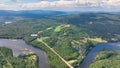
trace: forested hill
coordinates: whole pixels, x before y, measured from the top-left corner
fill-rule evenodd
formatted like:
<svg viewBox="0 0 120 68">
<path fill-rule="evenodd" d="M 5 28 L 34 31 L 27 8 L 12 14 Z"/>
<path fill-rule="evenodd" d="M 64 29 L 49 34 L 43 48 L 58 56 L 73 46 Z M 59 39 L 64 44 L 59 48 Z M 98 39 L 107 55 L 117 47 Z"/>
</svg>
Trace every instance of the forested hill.
<svg viewBox="0 0 120 68">
<path fill-rule="evenodd" d="M 28 44 L 32 44 L 35 47 L 39 48 L 43 50 L 47 53 L 48 59 L 48 63 L 50 64 L 51 68 L 68 68 L 66 64 L 47 47 L 45 45 L 49 46 L 49 47 L 55 51 L 61 56 L 70 64 L 75 67 L 80 65 L 79 64 L 81 63 L 85 56 L 88 51 L 98 43 L 104 43 L 110 41 L 120 41 L 120 21 L 120 14 L 116 14 L 100 13 L 83 13 L 79 14 L 67 15 L 61 16 L 49 17 L 37 19 L 25 19 L 13 22 L 14 23 L 6 24 L 0 24 L 0 38 L 21 38 L 25 40 Z"/>
<path fill-rule="evenodd" d="M 120 56 L 120 51 L 112 51 L 108 50 L 104 50 L 100 52 L 95 58 L 96 58 L 94 63 L 93 63 L 88 67 L 91 68 L 104 68 L 102 67 L 107 68 L 119 68 L 120 66 L 119 61 L 120 63 L 120 58 L 119 60 Z"/>
<path fill-rule="evenodd" d="M 75 25 L 81 29 L 81 28 L 85 28 L 83 30 L 83 32 L 88 33 L 90 34 L 88 35 L 92 35 L 94 33 L 95 35 L 93 36 L 98 36 L 111 41 L 120 40 L 120 31 L 119 33 L 120 27 L 120 13 L 84 13 L 80 14 L 68 15 L 57 17 L 54 18 L 54 16 L 52 19 L 56 20 L 62 23 L 66 23 Z M 118 39 L 115 39 L 116 38 Z"/>
<path fill-rule="evenodd" d="M 5 10 L 0 10 L 0 16 L 5 17 L 17 17 L 15 16 L 19 17 L 30 18 L 42 18 L 40 17 L 44 18 L 42 17 L 55 16 L 66 15 L 67 13 L 66 12 L 58 11 L 53 11 L 47 10 L 49 11 L 45 10 L 23 10 L 19 11 Z"/>
</svg>

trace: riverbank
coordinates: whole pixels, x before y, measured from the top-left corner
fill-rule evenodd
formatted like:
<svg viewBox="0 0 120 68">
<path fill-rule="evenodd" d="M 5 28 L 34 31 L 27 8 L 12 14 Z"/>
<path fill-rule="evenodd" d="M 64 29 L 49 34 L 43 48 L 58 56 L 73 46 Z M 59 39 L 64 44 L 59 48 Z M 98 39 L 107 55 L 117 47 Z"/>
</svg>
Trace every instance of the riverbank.
<svg viewBox="0 0 120 68">
<path fill-rule="evenodd" d="M 13 48 L 13 51 L 15 48 L 14 47 L 16 47 L 16 45 L 18 45 L 17 47 L 19 48 L 18 51 L 15 52 L 14 50 L 14 53 L 16 53 L 16 54 L 14 54 L 14 56 L 18 56 L 18 55 L 16 55 L 16 54 L 19 54 L 20 55 L 20 54 L 25 54 L 25 53 L 19 52 L 20 50 L 19 49 L 23 50 L 23 51 L 25 51 L 26 53 L 30 53 L 31 50 L 30 51 L 31 47 L 35 48 L 36 49 L 39 50 L 38 48 L 43 49 L 44 50 L 45 48 L 43 49 L 44 46 L 42 47 L 42 46 L 40 46 L 40 42 L 39 45 L 38 44 L 28 45 L 25 43 L 25 41 L 21 39 L 0 39 L 0 41 L 3 40 L 2 42 L 5 42 L 5 43 L 2 43 L 3 44 L 5 45 L 6 42 L 5 41 L 7 41 L 7 46 L 8 44 L 10 45 L 10 47 L 12 47 L 11 49 Z M 91 51 L 94 50 L 94 48 L 96 48 L 97 47 L 98 48 L 98 46 L 102 45 L 103 48 L 103 45 L 107 46 L 105 44 L 112 44 L 111 46 L 115 44 L 112 44 L 113 42 L 112 43 L 104 43 L 104 44 L 99 44 L 98 45 L 90 50 L 90 52 L 88 52 L 88 53 L 83 61 L 82 64 L 85 62 L 85 60 Z M 21 46 L 19 44 L 22 44 L 22 47 L 24 45 L 30 46 L 30 49 L 28 49 L 29 47 L 28 48 L 25 46 L 23 49 L 21 49 L 21 47 L 18 46 Z M 84 66 L 86 66 L 85 64 L 83 67 L 80 66 L 80 68 L 86 68 L 86 67 L 84 67 Z M 45 51 L 43 55 L 45 55 L 46 56 Z M 15 42 L 17 42 L 17 44 L 14 44 Z M 11 45 L 9 44 L 11 42 L 12 44 Z M 38 53 L 38 51 L 35 52 L 36 53 L 37 52 Z M 99 47 L 101 49 L 101 47 Z M 47 54 L 47 56 L 49 55 Z M 0 42 L 1 45 L 1 42 Z M 35 45 L 38 45 L 38 46 Z M 19 41 L 19 43 L 18 42 Z M 13 45 L 11 46 L 11 45 Z M 36 48 L 36 47 L 38 47 Z M 47 57 L 46 58 L 47 59 Z M 44 59 L 42 58 L 42 59 Z M 87 59 L 87 60 L 89 60 Z M 51 63 L 51 64 L 53 64 Z M 33 42 L 32 43 L 33 43 Z M 37 43 L 37 42 L 36 42 Z M 117 42 L 116 42 L 117 43 Z M 30 44 L 30 43 L 29 43 Z M 26 49 L 27 48 L 27 49 Z M 17 49 L 16 49 L 17 50 Z M 16 52 L 17 52 L 17 53 Z M 40 59 L 39 59 L 40 60 Z M 46 62 L 46 61 L 45 61 Z M 50 63 L 50 62 L 49 63 Z M 47 63 L 48 64 L 48 63 Z M 46 66 L 46 65 L 45 65 Z"/>
<path fill-rule="evenodd" d="M 0 47 L 0 61 L 1 59 L 0 64 L 0 68 L 29 68 L 33 67 L 34 68 L 38 68 L 39 67 L 38 64 L 38 58 L 36 54 L 23 55 L 17 56 L 18 57 L 13 56 L 13 52 L 12 49 L 5 47 Z M 19 65 L 18 66 L 18 64 L 19 64 Z"/>
<path fill-rule="evenodd" d="M 88 53 L 81 64 L 80 67 L 77 68 L 88 68 L 90 64 L 94 62 L 94 59 L 97 54 L 104 49 L 113 50 L 120 50 L 120 46 L 116 46 L 119 44 L 120 44 L 120 42 L 115 42 L 117 43 L 113 42 L 115 43 L 106 43 L 98 44 L 96 47 L 92 48 L 93 49 L 89 52 Z"/>
<path fill-rule="evenodd" d="M 98 54 L 97 55 L 95 58 L 95 62 L 94 62 L 88 67 L 91 68 L 104 68 L 102 67 L 107 68 L 119 68 L 120 66 L 120 58 L 119 60 L 120 56 L 120 50 L 109 50 L 105 49 L 103 50 Z"/>
<path fill-rule="evenodd" d="M 38 56 L 39 60 L 39 68 L 50 68 L 49 64 L 47 62 L 47 57 L 44 51 L 41 50 L 33 47 L 32 46 L 25 43 L 24 40 L 20 39 L 18 39 L 14 41 L 15 40 L 5 39 L 0 39 L 0 46 L 8 47 L 9 48 L 13 50 L 13 54 L 14 56 L 18 56 L 22 54 L 25 54 L 34 53 Z"/>
</svg>

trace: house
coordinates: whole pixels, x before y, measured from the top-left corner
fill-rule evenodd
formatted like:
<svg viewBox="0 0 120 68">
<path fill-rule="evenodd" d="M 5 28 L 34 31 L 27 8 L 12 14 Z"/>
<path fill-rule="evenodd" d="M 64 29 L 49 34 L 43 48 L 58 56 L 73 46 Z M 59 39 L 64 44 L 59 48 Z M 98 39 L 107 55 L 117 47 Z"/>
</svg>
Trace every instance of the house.
<svg viewBox="0 0 120 68">
<path fill-rule="evenodd" d="M 36 34 L 31 34 L 32 38 L 33 37 L 39 36 Z"/>
</svg>

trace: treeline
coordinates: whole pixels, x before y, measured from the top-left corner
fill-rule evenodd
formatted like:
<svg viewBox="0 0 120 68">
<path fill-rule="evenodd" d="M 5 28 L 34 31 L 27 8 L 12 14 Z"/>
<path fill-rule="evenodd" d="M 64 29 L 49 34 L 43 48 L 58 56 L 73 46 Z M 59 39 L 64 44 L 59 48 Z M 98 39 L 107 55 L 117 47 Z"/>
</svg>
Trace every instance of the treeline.
<svg viewBox="0 0 120 68">
<path fill-rule="evenodd" d="M 120 58 L 119 60 L 120 55 L 120 51 L 112 51 L 108 50 L 104 50 L 100 52 L 96 57 L 96 58 L 95 62 L 91 64 L 89 68 L 119 68 L 120 66 L 119 62 L 120 64 Z"/>
<path fill-rule="evenodd" d="M 76 67 L 76 66 L 80 66 L 79 65 L 83 59 L 86 53 L 90 48 L 95 46 L 98 42 L 99 41 L 91 40 L 91 38 L 99 38 L 104 39 L 108 41 L 116 41 L 120 40 L 120 35 L 119 31 L 120 31 L 119 15 L 115 14 L 94 14 L 88 13 L 90 14 L 82 14 L 72 15 L 57 17 L 37 19 L 21 20 L 10 24 L 6 24 L 0 25 L 0 38 L 21 38 L 25 40 L 28 44 L 31 44 L 36 47 L 44 50 L 45 51 L 46 51 L 48 57 L 48 61 L 51 67 L 52 68 L 67 68 L 67 66 L 52 52 L 42 44 L 40 42 L 36 41 L 38 37 L 39 38 L 41 39 L 52 48 L 66 60 L 72 65 Z M 31 34 L 37 34 L 37 36 L 31 36 Z M 73 61 L 75 62 L 70 62 Z"/>
<path fill-rule="evenodd" d="M 78 29 L 82 28 L 82 32 L 88 33 L 89 35 L 89 36 L 93 37 L 95 36 L 103 38 L 109 41 L 119 41 L 120 39 L 120 31 L 119 33 L 120 27 L 119 28 L 120 24 L 119 21 L 120 21 L 119 17 L 120 19 L 120 13 L 113 14 L 111 13 L 112 14 L 108 13 L 82 13 L 84 14 L 69 15 L 57 17 L 53 17 L 52 19 L 54 19 L 62 23 L 66 23 L 76 25 L 78 27 L 80 28 Z"/>
<path fill-rule="evenodd" d="M 23 55 L 22 55 L 18 57 L 13 57 L 13 55 L 12 50 L 5 47 L 0 47 L 0 68 L 38 68 L 38 60 L 36 55 L 35 54 Z M 33 59 L 33 56 L 36 56 L 36 59 Z M 31 59 L 30 60 L 30 58 L 31 58 Z"/>
</svg>

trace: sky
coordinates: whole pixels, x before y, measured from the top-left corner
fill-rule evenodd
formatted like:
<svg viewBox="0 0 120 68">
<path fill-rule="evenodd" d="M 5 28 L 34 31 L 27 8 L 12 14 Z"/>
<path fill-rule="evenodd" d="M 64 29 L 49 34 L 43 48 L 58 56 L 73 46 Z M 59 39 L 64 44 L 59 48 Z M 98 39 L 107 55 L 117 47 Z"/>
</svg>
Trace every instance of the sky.
<svg viewBox="0 0 120 68">
<path fill-rule="evenodd" d="M 36 2 L 45 1 L 50 1 L 51 2 L 56 0 L 0 0 L 0 3 L 4 3 L 15 2 L 13 3 L 17 2 L 21 3 L 19 2 L 28 3 Z"/>
<path fill-rule="evenodd" d="M 120 7 L 119 9 L 120 5 L 120 0 L 0 0 L 0 10 L 37 10 L 35 9 L 40 10 L 62 10 L 62 11 L 66 10 L 70 11 L 71 10 L 79 10 L 77 11 L 82 10 L 110 10 L 112 11 L 113 9 L 119 11 Z"/>
</svg>

